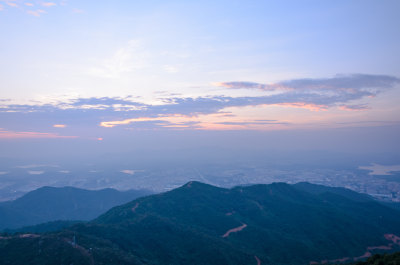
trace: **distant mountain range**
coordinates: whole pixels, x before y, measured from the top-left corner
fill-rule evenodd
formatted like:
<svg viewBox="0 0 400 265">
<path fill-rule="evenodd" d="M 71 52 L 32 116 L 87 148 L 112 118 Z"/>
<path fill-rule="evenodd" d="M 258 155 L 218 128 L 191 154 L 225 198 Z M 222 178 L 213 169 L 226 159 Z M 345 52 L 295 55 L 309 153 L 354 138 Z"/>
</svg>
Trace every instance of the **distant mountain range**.
<svg viewBox="0 0 400 265">
<path fill-rule="evenodd" d="M 51 221 L 62 220 L 91 220 L 115 206 L 123 204 L 142 196 L 150 194 L 150 191 L 142 190 L 133 190 L 121 192 L 113 189 L 93 190 L 87 190 L 71 187 L 64 187 L 60 188 L 50 187 L 43 187 L 30 192 L 15 200 L 0 203 L 0 230 L 7 229 L 13 229 L 25 226 L 29 226 Z"/>
<path fill-rule="evenodd" d="M 168 264 L 251 264 L 255 265 L 268 264 L 316 264 L 320 262 L 332 263 L 361 260 L 376 252 L 400 250 L 400 211 L 381 204 L 368 196 L 340 188 L 332 188 L 304 183 L 292 185 L 280 183 L 223 189 L 197 182 L 190 182 L 183 186 L 169 192 L 139 198 L 123 205 L 115 207 L 91 222 L 76 224 L 62 231 L 43 234 L 29 234 L 3 235 L 0 239 L 0 256 L 3 264 Z"/>
</svg>

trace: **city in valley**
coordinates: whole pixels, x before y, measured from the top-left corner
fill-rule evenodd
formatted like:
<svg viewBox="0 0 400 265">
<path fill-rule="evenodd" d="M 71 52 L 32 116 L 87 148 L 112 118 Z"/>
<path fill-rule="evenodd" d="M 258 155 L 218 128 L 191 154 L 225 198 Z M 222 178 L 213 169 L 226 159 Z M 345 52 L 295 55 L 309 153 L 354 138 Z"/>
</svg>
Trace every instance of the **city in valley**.
<svg viewBox="0 0 400 265">
<path fill-rule="evenodd" d="M 221 187 L 231 187 L 240 185 L 265 184 L 276 182 L 283 182 L 291 184 L 302 182 L 307 182 L 334 187 L 343 187 L 358 192 L 368 194 L 379 200 L 400 202 L 400 177 L 399 166 L 387 166 L 371 163 L 370 165 L 351 168 L 335 169 L 326 167 L 320 168 L 309 168 L 302 166 L 287 166 L 279 168 L 279 166 L 256 166 L 248 164 L 237 165 L 212 165 L 192 167 L 178 166 L 171 168 L 166 167 L 154 168 L 132 168 L 126 167 L 112 168 L 90 165 L 75 167 L 71 169 L 56 165 L 23 165 L 6 168 L 0 171 L 0 202 L 17 198 L 30 191 L 43 186 L 53 186 L 57 187 L 72 186 L 87 189 L 95 189 L 112 188 L 120 190 L 135 189 L 145 189 L 156 193 L 171 190 L 194 180 Z"/>
</svg>

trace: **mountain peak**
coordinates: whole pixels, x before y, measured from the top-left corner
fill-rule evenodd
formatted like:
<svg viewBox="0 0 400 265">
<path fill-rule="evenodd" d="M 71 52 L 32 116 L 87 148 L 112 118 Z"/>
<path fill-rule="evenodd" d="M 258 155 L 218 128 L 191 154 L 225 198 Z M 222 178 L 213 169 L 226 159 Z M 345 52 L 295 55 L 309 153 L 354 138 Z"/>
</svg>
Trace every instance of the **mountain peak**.
<svg viewBox="0 0 400 265">
<path fill-rule="evenodd" d="M 216 187 L 199 181 L 190 181 L 188 182 L 181 187 L 190 188 L 201 188 L 212 187 Z"/>
</svg>

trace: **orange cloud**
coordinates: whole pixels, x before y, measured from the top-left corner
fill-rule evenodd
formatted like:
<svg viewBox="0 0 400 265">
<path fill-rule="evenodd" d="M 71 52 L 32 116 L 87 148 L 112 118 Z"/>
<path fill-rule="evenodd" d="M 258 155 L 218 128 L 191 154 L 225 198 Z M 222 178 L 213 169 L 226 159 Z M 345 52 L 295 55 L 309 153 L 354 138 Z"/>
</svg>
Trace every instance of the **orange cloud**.
<svg viewBox="0 0 400 265">
<path fill-rule="evenodd" d="M 68 127 L 64 124 L 54 124 L 53 127 L 58 128 L 63 128 Z"/>
<path fill-rule="evenodd" d="M 33 138 L 77 138 L 77 136 L 64 136 L 53 133 L 32 132 L 21 132 L 9 131 L 0 129 L 0 139 L 14 139 Z"/>
<path fill-rule="evenodd" d="M 150 121 L 157 122 L 166 122 L 154 125 L 163 128 L 185 129 L 208 130 L 239 130 L 248 129 L 255 130 L 276 129 L 283 128 L 288 124 L 285 122 L 271 121 L 255 120 L 251 119 L 245 120 L 233 116 L 227 116 L 226 113 L 218 113 L 214 114 L 202 115 L 195 116 L 175 115 L 156 117 L 144 117 L 128 119 L 117 121 L 100 122 L 100 126 L 110 128 L 122 125 L 126 125 L 137 122 L 146 122 Z"/>
</svg>

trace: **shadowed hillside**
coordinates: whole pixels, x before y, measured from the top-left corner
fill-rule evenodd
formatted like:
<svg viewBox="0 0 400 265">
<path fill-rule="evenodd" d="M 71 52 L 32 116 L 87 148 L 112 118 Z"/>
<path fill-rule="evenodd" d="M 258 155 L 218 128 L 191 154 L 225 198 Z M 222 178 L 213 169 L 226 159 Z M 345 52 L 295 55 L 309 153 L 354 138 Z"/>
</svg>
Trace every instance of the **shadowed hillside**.
<svg viewBox="0 0 400 265">
<path fill-rule="evenodd" d="M 71 187 L 56 188 L 54 187 L 42 187 L 27 194 L 13 201 L 0 203 L 0 229 L 14 229 L 24 226 L 28 226 L 51 221 L 62 220 L 90 220 L 105 212 L 114 206 L 122 204 L 142 196 L 150 194 L 150 191 L 140 190 L 133 190 L 122 192 L 113 189 L 93 190 L 87 190 Z"/>
</svg>

